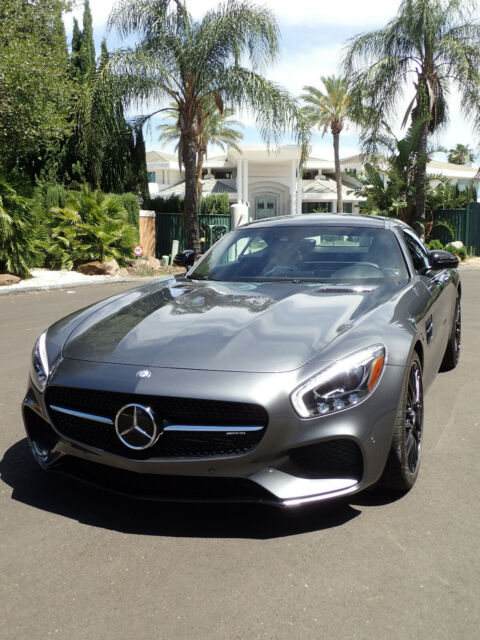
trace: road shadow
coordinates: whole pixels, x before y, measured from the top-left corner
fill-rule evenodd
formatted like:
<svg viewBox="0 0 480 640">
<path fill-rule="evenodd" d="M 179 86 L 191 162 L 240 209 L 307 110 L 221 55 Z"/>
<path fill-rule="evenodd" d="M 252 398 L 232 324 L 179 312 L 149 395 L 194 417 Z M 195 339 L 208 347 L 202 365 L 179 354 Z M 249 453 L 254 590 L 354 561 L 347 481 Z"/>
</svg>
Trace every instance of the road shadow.
<svg viewBox="0 0 480 640">
<path fill-rule="evenodd" d="M 26 437 L 8 449 L 0 463 L 0 479 L 12 489 L 11 498 L 32 507 L 60 515 L 89 525 L 130 534 L 179 537 L 268 539 L 312 532 L 340 526 L 361 514 L 345 499 L 287 510 L 263 505 L 225 504 L 176 504 L 137 500 L 98 489 L 59 474 L 43 472 L 34 461 Z"/>
</svg>

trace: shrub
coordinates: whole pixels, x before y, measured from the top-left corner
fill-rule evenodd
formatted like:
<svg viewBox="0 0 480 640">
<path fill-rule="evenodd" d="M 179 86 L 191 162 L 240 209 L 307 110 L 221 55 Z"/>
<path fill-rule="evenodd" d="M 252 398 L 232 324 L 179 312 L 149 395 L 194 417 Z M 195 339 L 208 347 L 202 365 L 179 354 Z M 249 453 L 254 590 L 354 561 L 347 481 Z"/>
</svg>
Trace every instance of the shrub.
<svg viewBox="0 0 480 640">
<path fill-rule="evenodd" d="M 139 228 L 139 217 L 140 205 L 138 197 L 135 193 L 123 193 L 118 196 L 123 206 L 128 214 L 128 222 Z"/>
<path fill-rule="evenodd" d="M 445 221 L 439 221 L 434 224 L 430 233 L 430 237 L 433 239 L 438 239 L 445 245 L 454 240 L 455 231 L 455 227 L 451 224 Z"/>
<path fill-rule="evenodd" d="M 92 191 L 85 184 L 80 191 L 67 191 L 65 207 L 52 207 L 46 224 L 49 238 L 38 241 L 46 253 L 45 264 L 51 268 L 72 269 L 83 263 L 91 261 L 102 261 L 114 258 L 121 264 L 126 264 L 131 258 L 133 245 L 138 241 L 138 229 L 128 221 L 129 216 L 118 195 L 109 195 L 99 191 Z"/>
<path fill-rule="evenodd" d="M 176 195 L 172 195 L 167 198 L 160 197 L 152 198 L 144 200 L 143 207 L 148 210 L 152 210 L 159 213 L 182 213 L 184 208 L 184 198 Z"/>
<path fill-rule="evenodd" d="M 37 208 L 46 216 L 52 207 L 57 207 L 63 208 L 66 204 L 66 199 L 67 193 L 63 185 L 52 183 L 39 183 L 34 191 L 34 197 Z"/>
<path fill-rule="evenodd" d="M 230 205 L 227 193 L 220 193 L 216 194 L 210 194 L 202 198 L 201 203 L 201 207 L 200 214 L 222 215 L 229 214 L 230 209 Z"/>
<path fill-rule="evenodd" d="M 8 272 L 23 278 L 31 277 L 29 268 L 33 266 L 38 259 L 38 250 L 35 242 L 38 224 L 34 209 L 32 200 L 18 194 L 14 188 L 5 177 L 0 176 L 0 272 Z"/>
<path fill-rule="evenodd" d="M 147 199 L 143 202 L 143 207 L 148 210 L 152 210 L 161 213 L 183 213 L 184 207 L 184 196 L 172 195 L 167 198 L 158 197 Z M 228 215 L 230 211 L 230 202 L 226 193 L 220 193 L 218 194 L 210 194 L 202 197 L 200 205 L 200 214 L 223 215 Z"/>
<path fill-rule="evenodd" d="M 443 246 L 439 239 L 433 239 L 428 242 L 426 246 L 430 251 L 435 250 L 443 250 Z"/>
<path fill-rule="evenodd" d="M 458 256 L 461 261 L 465 260 L 468 256 L 467 251 L 465 247 L 458 248 L 453 245 L 449 244 L 445 246 L 445 250 L 450 252 L 453 254 Z"/>
</svg>

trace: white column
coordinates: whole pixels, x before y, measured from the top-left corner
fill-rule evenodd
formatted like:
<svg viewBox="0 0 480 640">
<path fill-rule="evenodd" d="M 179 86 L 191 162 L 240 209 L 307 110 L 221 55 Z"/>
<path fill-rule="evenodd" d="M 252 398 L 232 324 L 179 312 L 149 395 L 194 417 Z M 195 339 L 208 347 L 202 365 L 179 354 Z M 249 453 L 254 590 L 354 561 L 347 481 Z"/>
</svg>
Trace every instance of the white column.
<svg viewBox="0 0 480 640">
<path fill-rule="evenodd" d="M 243 160 L 243 200 L 246 205 L 248 202 L 248 160 Z"/>
<path fill-rule="evenodd" d="M 241 204 L 243 201 L 243 172 L 242 170 L 243 160 L 239 159 L 237 162 L 237 175 L 236 179 L 237 199 L 237 203 Z"/>
<path fill-rule="evenodd" d="M 297 205 L 296 210 L 297 214 L 301 214 L 302 212 L 302 199 L 303 195 L 302 178 L 302 173 L 300 170 L 300 165 L 298 165 L 297 189 Z"/>
<path fill-rule="evenodd" d="M 295 160 L 291 160 L 291 165 L 290 188 L 290 210 L 289 214 L 291 215 L 295 213 L 296 209 L 296 176 L 297 164 Z"/>
</svg>

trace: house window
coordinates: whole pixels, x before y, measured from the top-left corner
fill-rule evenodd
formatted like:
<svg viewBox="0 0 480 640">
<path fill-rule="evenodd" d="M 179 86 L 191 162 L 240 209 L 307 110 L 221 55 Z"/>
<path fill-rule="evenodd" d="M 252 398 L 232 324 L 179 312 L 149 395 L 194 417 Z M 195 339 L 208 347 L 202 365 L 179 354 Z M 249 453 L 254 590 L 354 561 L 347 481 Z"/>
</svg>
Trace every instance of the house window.
<svg viewBox="0 0 480 640">
<path fill-rule="evenodd" d="M 306 201 L 308 202 L 302 202 L 302 213 L 306 214 L 307 213 L 328 213 L 332 212 L 332 202 L 312 202 Z"/>
<path fill-rule="evenodd" d="M 215 178 L 218 179 L 231 179 L 232 177 L 232 172 L 230 171 L 215 171 L 214 174 Z"/>
<path fill-rule="evenodd" d="M 319 174 L 318 170 L 305 170 L 304 172 L 303 170 L 302 179 L 305 180 L 313 180 Z"/>
<path fill-rule="evenodd" d="M 153 171 L 149 171 L 147 175 L 148 175 L 148 183 L 155 183 L 155 172 Z"/>
<path fill-rule="evenodd" d="M 353 204 L 351 203 L 343 203 L 343 212 L 346 213 L 352 213 L 353 211 Z"/>
</svg>

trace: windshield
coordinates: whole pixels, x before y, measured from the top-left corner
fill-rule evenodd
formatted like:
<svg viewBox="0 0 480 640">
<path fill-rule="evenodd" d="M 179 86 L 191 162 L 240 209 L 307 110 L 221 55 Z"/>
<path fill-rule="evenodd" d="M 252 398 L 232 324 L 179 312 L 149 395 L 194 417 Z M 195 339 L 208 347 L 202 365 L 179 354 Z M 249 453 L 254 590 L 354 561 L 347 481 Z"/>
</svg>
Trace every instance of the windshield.
<svg viewBox="0 0 480 640">
<path fill-rule="evenodd" d="M 189 274 L 189 278 L 228 281 L 307 281 L 317 282 L 330 281 L 334 282 L 367 280 L 372 281 L 407 278 L 406 266 L 398 243 L 393 233 L 384 229 L 354 226 L 301 225 L 303 226 L 254 227 L 237 230 L 223 237 Z"/>
</svg>

